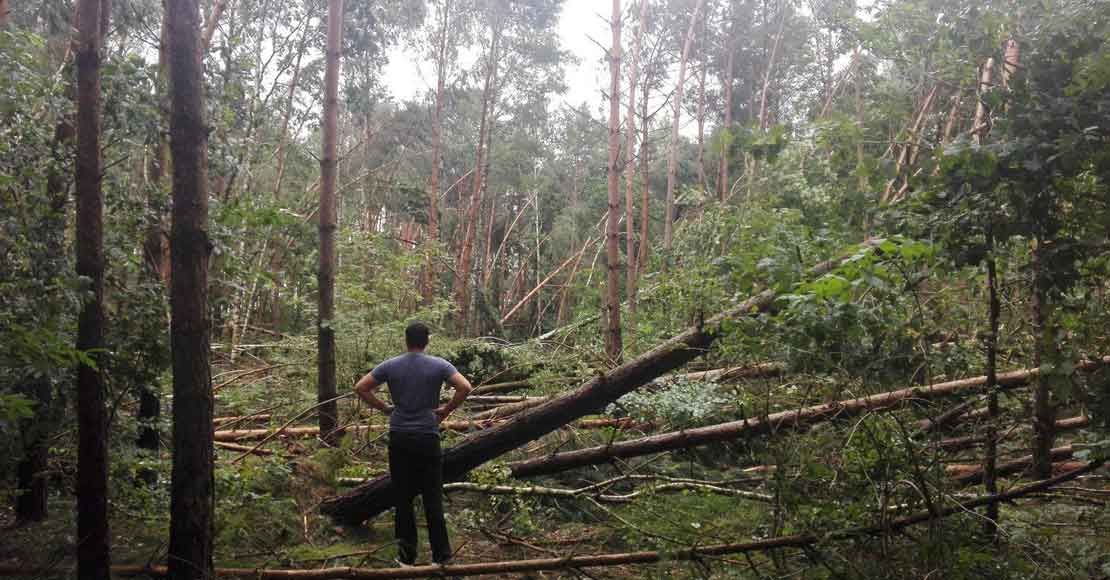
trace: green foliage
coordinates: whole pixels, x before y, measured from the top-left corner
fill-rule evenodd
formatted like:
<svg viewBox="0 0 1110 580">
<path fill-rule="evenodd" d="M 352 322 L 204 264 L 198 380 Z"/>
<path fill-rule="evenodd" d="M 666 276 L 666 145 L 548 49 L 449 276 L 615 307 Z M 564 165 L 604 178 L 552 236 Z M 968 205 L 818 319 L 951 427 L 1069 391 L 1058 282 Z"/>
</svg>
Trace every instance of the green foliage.
<svg viewBox="0 0 1110 580">
<path fill-rule="evenodd" d="M 723 408 L 728 398 L 719 393 L 720 386 L 713 382 L 677 380 L 669 382 L 661 388 L 647 391 L 634 391 L 622 397 L 618 402 L 611 404 L 607 412 L 611 414 L 620 409 L 638 421 L 659 421 L 680 428 L 693 427 L 716 422 L 725 413 Z"/>
</svg>

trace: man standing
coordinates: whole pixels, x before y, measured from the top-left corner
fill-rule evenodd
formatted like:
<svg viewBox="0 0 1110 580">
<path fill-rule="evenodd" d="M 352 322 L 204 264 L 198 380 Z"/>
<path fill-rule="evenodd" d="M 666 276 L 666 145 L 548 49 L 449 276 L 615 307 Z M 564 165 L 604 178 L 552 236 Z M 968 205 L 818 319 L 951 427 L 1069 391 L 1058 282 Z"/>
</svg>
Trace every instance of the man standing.
<svg viewBox="0 0 1110 580">
<path fill-rule="evenodd" d="M 429 328 L 422 323 L 414 322 L 407 327 L 405 333 L 407 352 L 381 363 L 356 383 L 355 391 L 367 404 L 389 416 L 389 468 L 396 494 L 395 515 L 395 534 L 399 545 L 398 556 L 402 565 L 414 565 L 417 553 L 417 531 L 413 502 L 417 493 L 422 495 L 433 559 L 438 564 L 448 564 L 453 554 L 450 544 L 444 516 L 442 494 L 442 460 L 438 426 L 463 402 L 472 389 L 468 380 L 448 361 L 423 353 L 429 341 Z M 454 397 L 445 405 L 439 407 L 439 396 L 444 380 L 454 387 Z M 393 405 L 386 404 L 374 394 L 381 384 L 387 384 Z"/>
</svg>

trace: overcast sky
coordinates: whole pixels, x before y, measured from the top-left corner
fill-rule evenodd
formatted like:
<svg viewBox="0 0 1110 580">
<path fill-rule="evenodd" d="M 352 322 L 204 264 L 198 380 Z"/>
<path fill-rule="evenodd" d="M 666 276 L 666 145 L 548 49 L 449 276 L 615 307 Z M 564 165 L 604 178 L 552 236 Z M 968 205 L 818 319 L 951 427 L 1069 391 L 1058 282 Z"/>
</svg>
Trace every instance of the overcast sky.
<svg viewBox="0 0 1110 580">
<path fill-rule="evenodd" d="M 574 106 L 586 101 L 592 110 L 601 105 L 601 92 L 608 82 L 607 66 L 601 59 L 603 55 L 602 49 L 597 43 L 608 45 L 610 41 L 610 33 L 607 20 L 598 13 L 598 9 L 608 9 L 607 4 L 594 0 L 565 0 L 558 28 L 563 50 L 569 51 L 579 59 L 579 65 L 567 66 L 565 71 L 568 88 L 567 94 L 553 98 L 554 109 L 564 103 Z M 430 63 L 407 52 L 403 45 L 398 45 L 389 53 L 389 62 L 385 70 L 385 84 L 390 87 L 394 98 L 399 101 L 410 99 L 431 88 L 434 83 L 434 71 Z"/>
</svg>

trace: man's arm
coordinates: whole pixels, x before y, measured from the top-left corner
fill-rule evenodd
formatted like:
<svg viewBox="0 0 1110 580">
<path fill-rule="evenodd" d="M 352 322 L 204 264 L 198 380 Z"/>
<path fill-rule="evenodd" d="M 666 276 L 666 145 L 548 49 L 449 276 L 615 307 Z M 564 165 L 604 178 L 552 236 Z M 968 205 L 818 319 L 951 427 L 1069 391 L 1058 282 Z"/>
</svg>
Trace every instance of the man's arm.
<svg viewBox="0 0 1110 580">
<path fill-rule="evenodd" d="M 456 372 L 446 380 L 454 389 L 454 394 L 451 400 L 446 404 L 434 410 L 440 423 L 443 421 L 456 409 L 460 406 L 472 390 L 470 382 L 459 372 Z"/>
<path fill-rule="evenodd" d="M 380 399 L 375 395 L 375 391 L 382 385 L 373 377 L 372 373 L 368 373 L 357 382 L 354 389 L 358 396 L 370 406 L 380 411 L 386 415 L 390 415 L 394 408 Z"/>
</svg>

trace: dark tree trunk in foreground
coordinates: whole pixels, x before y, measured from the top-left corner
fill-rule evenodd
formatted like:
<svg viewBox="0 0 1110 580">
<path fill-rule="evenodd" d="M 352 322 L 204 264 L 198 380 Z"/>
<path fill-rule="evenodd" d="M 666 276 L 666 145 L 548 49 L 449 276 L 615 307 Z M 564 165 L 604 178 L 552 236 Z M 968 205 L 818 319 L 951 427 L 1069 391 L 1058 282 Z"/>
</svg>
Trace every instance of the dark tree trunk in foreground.
<svg viewBox="0 0 1110 580">
<path fill-rule="evenodd" d="M 457 480 L 474 468 L 509 451 L 535 440 L 585 415 L 599 412 L 612 401 L 706 353 L 721 331 L 722 324 L 770 309 L 775 299 L 774 291 L 766 290 L 730 310 L 689 329 L 639 357 L 585 383 L 572 392 L 516 416 L 513 420 L 468 438 L 445 452 L 443 460 L 444 481 Z M 322 512 L 344 522 L 358 523 L 380 513 L 393 505 L 393 488 L 390 478 L 384 475 L 343 495 L 325 500 L 321 505 Z M 811 270 L 812 276 L 820 275 L 840 263 L 839 259 L 819 265 Z"/>
<path fill-rule="evenodd" d="M 341 435 L 337 431 L 336 374 L 335 334 L 333 329 L 336 261 L 335 234 L 337 226 L 336 197 L 338 88 L 342 27 L 343 0 L 328 0 L 326 69 L 325 74 L 325 97 L 323 111 L 323 152 L 321 160 L 321 176 L 319 226 L 320 243 L 318 281 L 319 302 L 317 319 L 318 327 L 318 400 L 321 404 L 318 413 L 320 431 L 325 442 L 335 444 Z"/>
<path fill-rule="evenodd" d="M 208 279 L 209 240 L 206 229 L 208 213 L 207 130 L 204 121 L 203 77 L 200 56 L 200 26 L 197 0 L 173 0 L 167 3 L 167 42 L 171 103 L 170 132 L 173 172 L 173 201 L 171 243 L 171 340 L 174 400 L 170 538 L 167 558 L 170 577 L 176 580 L 211 578 L 213 569 L 214 496 L 213 458 L 213 400 L 209 359 Z"/>
<path fill-rule="evenodd" d="M 76 251 L 76 272 L 89 281 L 92 296 L 83 305 L 78 324 L 77 348 L 86 352 L 104 347 L 104 321 L 103 296 L 104 272 L 103 239 L 103 197 L 101 188 L 100 135 L 100 0 L 82 0 L 78 6 L 77 87 L 77 154 L 75 179 L 77 192 Z M 107 502 L 108 482 L 107 459 L 107 422 L 104 378 L 100 370 L 81 363 L 77 372 L 78 418 L 77 537 L 78 575 L 84 579 L 109 578 L 110 559 Z"/>
<path fill-rule="evenodd" d="M 608 208 L 606 228 L 606 327 L 605 342 L 606 356 L 610 362 L 619 362 L 623 348 L 621 330 L 620 307 L 620 265 L 619 242 L 620 198 L 619 184 L 620 168 L 620 78 L 621 56 L 621 13 L 620 0 L 613 0 L 611 20 L 612 40 L 609 57 L 611 80 L 609 98 L 610 109 L 608 133 Z"/>
</svg>

